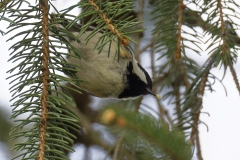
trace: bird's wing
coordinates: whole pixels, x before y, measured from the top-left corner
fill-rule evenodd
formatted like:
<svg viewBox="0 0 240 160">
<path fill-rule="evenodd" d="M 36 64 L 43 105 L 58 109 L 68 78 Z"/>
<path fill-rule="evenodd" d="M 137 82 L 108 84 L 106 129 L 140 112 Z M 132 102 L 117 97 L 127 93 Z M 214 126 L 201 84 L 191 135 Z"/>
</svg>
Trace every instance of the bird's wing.
<svg viewBox="0 0 240 160">
<path fill-rule="evenodd" d="M 120 50 L 120 56 L 124 58 L 129 58 L 129 59 L 134 57 L 134 56 L 131 51 L 126 45 L 126 47 L 121 45 Z M 81 28 L 82 26 L 83 28 L 83 24 L 79 23 L 75 23 L 75 24 L 70 26 L 69 31 L 74 32 L 80 32 Z M 66 27 L 70 22 L 68 20 L 63 20 L 60 24 L 59 23 L 60 27 Z M 86 30 L 84 31 L 93 31 L 97 28 L 93 26 L 88 26 Z M 59 17 L 63 19 L 64 17 L 64 15 L 62 15 Z M 100 31 L 100 33 L 104 33 L 104 31 Z M 69 37 L 70 40 L 74 40 L 73 39 Z M 52 14 L 52 17 L 54 17 L 54 14 Z"/>
</svg>

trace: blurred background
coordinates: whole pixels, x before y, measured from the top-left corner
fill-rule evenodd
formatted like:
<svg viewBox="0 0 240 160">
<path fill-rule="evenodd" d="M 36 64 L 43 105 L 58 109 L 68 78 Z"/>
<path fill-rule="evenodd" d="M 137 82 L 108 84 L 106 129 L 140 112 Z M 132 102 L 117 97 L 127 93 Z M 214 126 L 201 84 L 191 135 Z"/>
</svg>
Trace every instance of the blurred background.
<svg viewBox="0 0 240 160">
<path fill-rule="evenodd" d="M 222 83 L 216 81 L 213 85 L 214 92 L 206 91 L 203 98 L 203 107 L 202 112 L 208 112 L 205 114 L 201 114 L 200 120 L 205 123 L 200 124 L 200 136 L 203 158 L 206 160 L 240 160 L 239 148 L 240 138 L 240 124 L 239 126 L 240 118 L 239 114 L 240 112 L 240 98 L 232 77 L 228 69 Z M 88 132 L 98 133 L 97 134 L 100 141 L 94 141 L 84 135 L 84 130 L 80 138 L 79 136 L 74 146 L 75 152 L 69 155 L 72 160 L 95 160 L 110 159 L 110 157 L 106 156 L 107 153 L 106 148 L 116 140 L 111 134 L 110 135 L 104 126 L 96 122 L 94 118 L 100 108 L 106 104 L 120 102 L 113 100 L 96 98 L 84 93 L 81 97 L 77 97 L 81 103 L 80 110 L 83 115 L 86 116 L 87 120 L 86 124 L 90 124 L 91 128 Z M 15 65 L 7 62 L 9 58 L 9 53 L 8 48 L 15 42 L 13 41 L 5 42 L 12 35 L 2 36 L 1 34 L 0 39 L 1 52 L 0 65 L 0 82 L 1 86 L 0 97 L 0 154 L 1 160 L 8 160 L 15 156 L 16 152 L 11 152 L 12 142 L 9 142 L 9 133 L 11 128 L 15 124 L 10 120 L 11 112 L 11 93 L 9 93 L 9 80 L 5 79 L 11 75 L 5 73 Z M 140 44 L 133 47 L 143 67 L 146 68 L 150 75 L 153 76 L 151 66 L 152 38 L 152 31 L 154 28 L 154 21 L 151 21 L 152 18 L 150 13 L 154 7 L 145 0 L 141 0 L 137 1 L 134 1 L 136 8 L 136 16 L 143 22 L 141 27 L 145 28 L 143 35 L 134 35 L 135 40 Z M 142 104 L 139 104 L 140 110 L 146 111 L 157 117 L 155 112 L 159 112 L 158 103 L 153 96 L 148 95 L 137 99 L 123 102 L 124 103 L 132 104 L 140 101 Z M 169 97 L 161 100 L 159 102 L 171 117 L 175 118 L 174 111 L 174 105 Z M 203 51 L 201 55 L 188 51 L 187 56 L 195 60 L 199 66 L 202 66 L 208 57 L 207 53 Z M 64 0 L 53 1 L 53 4 L 60 10 L 79 2 L 75 0 L 63 1 Z M 218 68 L 211 69 L 212 73 L 221 80 L 224 74 L 224 68 Z M 166 86 L 162 89 L 156 89 L 157 93 L 163 96 L 170 91 L 172 87 Z M 239 61 L 234 65 L 238 78 L 240 75 L 240 65 Z M 1 30 L 6 30 L 8 23 L 2 20 L 0 27 Z M 165 63 L 166 59 L 163 58 L 155 62 L 155 67 Z M 201 34 L 203 34 L 204 30 L 198 26 L 194 28 Z M 72 11 L 72 14 L 77 14 L 81 11 L 76 9 Z M 196 6 L 191 6 L 187 6 L 193 10 L 197 10 Z M 207 15 L 202 15 L 202 19 L 206 19 Z M 203 50 L 205 50 L 207 46 L 202 45 Z M 239 37 L 240 32 L 237 29 L 236 31 Z M 158 56 L 153 57 L 156 61 Z M 226 96 L 225 89 L 228 91 Z M 183 2 L 187 4 L 188 0 Z M 206 123 L 208 127 L 203 124 Z"/>
</svg>

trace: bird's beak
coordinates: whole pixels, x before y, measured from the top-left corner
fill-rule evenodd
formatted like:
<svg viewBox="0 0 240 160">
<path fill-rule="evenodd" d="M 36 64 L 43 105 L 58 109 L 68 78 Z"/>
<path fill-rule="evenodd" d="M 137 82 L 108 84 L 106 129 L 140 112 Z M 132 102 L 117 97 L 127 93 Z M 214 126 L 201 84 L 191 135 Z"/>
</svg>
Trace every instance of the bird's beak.
<svg viewBox="0 0 240 160">
<path fill-rule="evenodd" d="M 146 89 L 148 93 L 154 95 L 152 96 L 156 96 L 156 92 L 155 94 L 150 88 L 146 87 Z"/>
</svg>

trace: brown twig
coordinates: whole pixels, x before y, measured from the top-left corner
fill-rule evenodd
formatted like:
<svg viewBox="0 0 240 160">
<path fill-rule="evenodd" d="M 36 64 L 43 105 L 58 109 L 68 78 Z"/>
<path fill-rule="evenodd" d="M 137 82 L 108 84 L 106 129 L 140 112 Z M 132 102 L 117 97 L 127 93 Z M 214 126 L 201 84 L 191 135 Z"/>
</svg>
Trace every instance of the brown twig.
<svg viewBox="0 0 240 160">
<path fill-rule="evenodd" d="M 157 90 L 157 87 L 156 89 L 155 85 L 159 79 L 160 81 L 165 78 L 165 76 L 159 77 L 156 79 L 154 78 L 156 77 L 155 72 L 156 74 L 155 69 L 155 59 L 154 46 L 153 39 L 151 43 L 149 43 L 149 44 L 151 48 L 151 64 L 152 76 L 154 80 L 153 85 L 153 90 L 156 94 Z M 173 123 L 171 117 L 169 115 L 167 110 L 163 107 L 158 98 L 155 98 L 155 100 L 156 100 L 159 112 L 160 118 L 162 121 L 166 122 L 165 120 L 165 116 L 168 122 L 168 125 L 169 123 L 172 127 Z M 146 47 L 147 49 L 148 44 Z"/>
<path fill-rule="evenodd" d="M 143 96 L 142 96 L 137 99 L 135 111 L 138 112 L 139 109 L 141 105 L 143 98 Z"/>
<path fill-rule="evenodd" d="M 201 14 L 200 16 L 199 12 L 191 10 L 190 8 L 187 8 L 187 10 L 184 10 L 184 15 L 186 18 L 184 20 L 185 23 L 194 27 L 198 26 L 202 28 L 205 32 L 206 31 L 212 32 L 214 30 L 218 30 L 219 28 L 210 23 L 208 23 L 202 19 Z M 240 44 L 240 39 L 237 34 L 234 30 L 232 30 L 233 31 L 228 33 L 229 34 L 233 37 L 227 41 L 233 43 Z M 228 26 L 232 26 L 230 27 L 233 29 L 231 22 L 230 24 L 229 21 L 223 21 L 224 25 L 227 23 Z M 223 31 L 224 28 L 219 29 L 222 31 Z M 226 34 L 225 31 L 221 33 L 224 34 Z M 194 19 L 192 18 L 187 18 L 190 17 L 194 17 Z M 221 23 L 221 27 L 223 26 Z M 224 20 L 223 18 L 222 20 Z"/>
<path fill-rule="evenodd" d="M 199 132 L 197 135 L 196 133 L 196 141 L 197 155 L 199 160 L 203 160 L 201 149 L 199 136 Z"/>
<path fill-rule="evenodd" d="M 102 147 L 103 149 L 108 150 L 112 147 L 111 146 L 105 143 L 102 139 L 102 137 L 100 137 L 98 132 L 93 130 L 92 125 L 92 124 L 84 114 L 82 114 L 79 110 L 75 111 L 77 112 L 77 114 L 81 119 L 79 123 L 80 123 L 80 126 L 86 130 L 86 132 L 94 143 L 94 144 Z"/>
<path fill-rule="evenodd" d="M 155 77 L 153 81 L 153 86 L 157 85 L 157 84 L 165 79 L 169 74 L 168 72 L 163 72 L 163 76 Z"/>
<path fill-rule="evenodd" d="M 187 91 L 189 89 L 191 85 L 189 81 L 187 73 L 185 68 L 184 65 L 179 65 L 180 69 L 180 71 L 182 74 L 182 76 L 181 76 L 183 80 L 183 84 L 186 88 Z"/>
<path fill-rule="evenodd" d="M 173 126 L 173 122 L 169 114 L 168 113 L 168 112 L 162 105 L 159 101 L 159 99 L 155 98 L 157 103 L 160 114 L 161 121 L 162 120 L 166 121 L 165 120 L 164 118 L 165 116 L 168 122 L 169 125 L 170 123 L 170 126 Z"/>
<path fill-rule="evenodd" d="M 115 27 L 112 23 L 110 19 L 107 17 L 106 16 L 100 9 L 98 5 L 96 4 L 94 0 L 88 0 L 90 4 L 94 7 L 94 9 L 98 11 L 99 16 L 103 19 L 108 27 L 108 28 L 114 35 L 118 35 L 117 36 L 120 41 L 122 45 L 127 46 L 129 43 L 129 39 L 121 34 Z"/>
<path fill-rule="evenodd" d="M 44 157 L 45 147 L 45 140 L 47 124 L 47 102 L 48 96 L 49 76 L 49 70 L 48 66 L 49 52 L 49 41 L 48 22 L 48 0 L 41 0 L 40 2 L 40 6 L 42 13 L 42 28 L 43 38 L 42 42 L 43 58 L 42 66 L 43 64 L 42 75 L 42 80 L 43 84 L 41 102 L 41 107 L 42 109 L 41 114 L 42 120 L 41 118 L 40 131 L 40 140 L 39 145 L 38 160 L 43 160 L 45 156 Z"/>
<path fill-rule="evenodd" d="M 177 35 L 177 44 L 176 48 L 175 55 L 174 55 L 176 60 L 179 60 L 181 57 L 181 42 L 182 38 L 181 33 L 181 29 L 183 21 L 183 10 L 187 7 L 183 4 L 183 0 L 179 0 L 178 13 L 178 20 Z"/>
<path fill-rule="evenodd" d="M 85 129 L 87 136 L 91 141 L 93 145 L 96 145 L 103 148 L 104 150 L 109 152 L 109 154 L 113 156 L 113 149 L 112 145 L 109 144 L 105 142 L 98 131 L 96 131 L 92 128 L 92 124 L 89 120 L 83 113 L 78 110 L 76 110 L 78 116 L 81 118 L 79 124 L 80 122 L 80 126 Z M 126 149 L 123 149 L 124 155 L 127 159 L 133 159 L 133 157 L 130 152 Z"/>
<path fill-rule="evenodd" d="M 139 52 L 140 54 L 144 52 L 145 51 L 150 47 L 152 48 L 153 45 L 154 47 L 153 39 L 151 42 L 142 48 Z"/>
<path fill-rule="evenodd" d="M 214 61 L 214 59 L 210 59 L 210 60 L 208 64 L 204 74 L 202 75 L 202 79 L 199 86 L 199 90 L 197 100 L 196 106 L 197 108 L 195 115 L 193 115 L 193 124 L 191 133 L 190 138 L 190 144 L 193 145 L 194 145 L 194 141 L 196 141 L 196 145 L 197 155 L 200 160 L 202 160 L 201 148 L 199 138 L 199 133 L 198 126 L 200 114 L 200 109 L 202 105 L 202 99 L 204 94 L 206 83 L 208 79 L 208 75 L 209 75 L 212 64 Z"/>
</svg>

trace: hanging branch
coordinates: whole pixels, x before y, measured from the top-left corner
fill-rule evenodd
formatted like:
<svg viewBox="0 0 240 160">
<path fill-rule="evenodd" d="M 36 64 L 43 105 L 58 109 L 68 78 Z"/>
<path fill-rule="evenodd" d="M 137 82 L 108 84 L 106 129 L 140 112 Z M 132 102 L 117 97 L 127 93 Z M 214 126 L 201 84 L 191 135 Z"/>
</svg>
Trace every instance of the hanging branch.
<svg viewBox="0 0 240 160">
<path fill-rule="evenodd" d="M 183 21 L 183 10 L 187 7 L 183 4 L 183 0 L 179 0 L 178 9 L 178 17 L 177 32 L 177 41 L 175 55 L 175 59 L 178 60 L 181 58 L 181 45 L 182 37 L 181 35 L 182 29 L 181 29 Z"/>
<path fill-rule="evenodd" d="M 222 53 L 223 55 L 226 54 L 226 36 L 225 25 L 223 17 L 223 12 L 222 8 L 223 10 L 222 1 L 220 0 L 218 0 L 217 4 L 218 3 L 217 7 L 218 5 L 220 15 L 221 29 L 222 37 L 221 38 L 223 42 L 222 45 Z"/>
<path fill-rule="evenodd" d="M 171 117 L 170 116 L 168 112 L 162 104 L 160 103 L 159 98 L 155 98 L 158 108 L 160 119 L 167 124 L 169 124 L 171 128 L 172 125 L 173 127 L 173 122 Z M 156 69 L 155 60 L 154 45 L 153 41 L 154 41 L 152 38 L 151 42 L 142 49 L 142 52 L 146 50 L 146 49 L 150 47 L 151 62 L 151 66 L 152 78 L 156 80 L 156 74 L 155 67 Z M 155 82 L 153 82 L 154 86 L 153 84 L 153 90 L 156 94 L 157 92 L 157 86 Z M 164 77 L 157 77 L 160 78 L 164 79 Z"/>
<path fill-rule="evenodd" d="M 48 120 L 47 113 L 47 103 L 48 99 L 49 81 L 49 67 L 48 69 L 49 63 L 49 40 L 48 21 L 48 0 L 41 0 L 40 2 L 40 6 L 42 13 L 42 24 L 43 42 L 42 46 L 43 54 L 43 58 L 42 66 L 43 64 L 42 75 L 42 80 L 43 84 L 41 102 L 41 109 L 42 107 L 41 113 L 42 121 L 41 119 L 40 130 L 40 140 L 39 147 L 38 158 L 36 159 L 42 160 L 44 159 L 45 147 L 45 140 L 47 124 L 47 118 Z"/>
<path fill-rule="evenodd" d="M 210 14 L 206 22 L 206 23 L 208 27 L 206 27 L 207 32 L 205 33 L 210 33 L 213 35 L 206 42 L 212 41 L 207 48 L 207 49 L 211 55 L 216 54 L 218 53 L 215 51 L 219 51 L 222 55 L 218 57 L 216 65 L 220 64 L 224 66 L 224 77 L 226 72 L 227 67 L 230 67 L 230 70 L 232 74 L 234 81 L 239 92 L 240 94 L 240 89 L 238 80 L 237 76 L 233 67 L 233 64 L 237 62 L 237 57 L 239 49 L 240 43 L 240 39 L 235 30 L 234 27 L 239 27 L 240 25 L 236 23 L 235 22 L 232 18 L 239 19 L 240 14 L 232 8 L 234 4 L 238 9 L 240 6 L 237 4 L 231 1 L 227 2 L 223 0 L 219 0 L 217 1 L 213 1 L 206 6 L 206 11 L 210 10 Z M 231 11 L 233 13 L 223 13 L 225 8 Z M 216 6 L 214 10 L 212 12 L 212 6 Z M 216 16 L 217 14 L 218 16 L 218 20 L 215 20 Z M 227 4 L 231 2 L 231 6 Z M 219 45 L 215 45 L 218 44 L 219 42 Z M 214 22 L 216 23 L 211 23 Z"/>
<path fill-rule="evenodd" d="M 227 49 L 226 44 L 227 46 L 226 41 L 226 34 L 227 34 L 225 30 L 225 26 L 226 27 L 224 19 L 222 2 L 221 0 L 218 0 L 218 6 L 220 14 L 221 27 L 222 37 L 223 38 L 221 38 L 223 42 L 222 45 L 222 54 L 224 57 L 224 54 L 228 54 L 226 52 Z M 226 65 L 228 65 L 232 74 L 234 81 L 236 85 L 236 87 L 239 93 L 240 93 L 240 88 L 237 76 L 234 68 L 233 67 L 232 62 L 230 62 Z M 231 24 L 231 29 L 233 29 L 232 25 Z"/>
<path fill-rule="evenodd" d="M 126 46 L 130 43 L 129 42 L 128 38 L 122 35 L 115 27 L 112 23 L 110 19 L 101 11 L 99 7 L 94 1 L 95 0 L 88 0 L 89 2 L 94 8 L 98 13 L 101 18 L 102 18 L 108 27 L 108 28 L 115 36 L 116 34 L 118 38 L 122 45 Z"/>
<path fill-rule="evenodd" d="M 66 46 L 67 43 L 65 39 L 57 40 L 52 38 L 60 37 L 58 33 L 49 34 L 49 30 L 55 29 L 55 24 L 49 21 L 49 7 L 48 0 L 42 0 L 34 5 L 24 1 L 12 1 L 6 6 L 6 10 L 11 14 L 8 18 L 15 23 L 10 23 L 8 29 L 7 34 L 13 31 L 17 32 L 7 41 L 19 39 L 10 48 L 11 52 L 9 61 L 13 62 L 14 67 L 7 72 L 13 74 L 7 78 L 12 80 L 10 90 L 12 94 L 12 114 L 11 118 L 17 123 L 13 128 L 10 134 L 12 140 L 20 138 L 26 142 L 16 143 L 13 149 L 22 151 L 16 158 L 27 159 L 36 159 L 40 160 L 47 159 L 68 159 L 65 151 L 72 152 L 72 146 L 75 136 L 68 132 L 69 128 L 79 132 L 78 117 L 68 107 L 76 106 L 74 101 L 66 90 L 67 86 L 61 85 L 66 82 L 72 83 L 76 81 L 74 77 L 70 79 L 58 73 L 64 71 L 63 66 L 70 66 L 64 57 L 65 53 L 60 52 L 55 48 L 63 48 L 71 51 L 75 49 Z M 75 69 L 64 67 L 71 75 L 77 70 Z M 27 117 L 23 119 L 19 118 L 23 113 Z"/>
<path fill-rule="evenodd" d="M 160 112 L 160 117 L 162 121 L 163 119 L 163 122 L 165 122 L 169 124 L 171 128 L 173 125 L 173 121 L 168 112 L 164 107 L 159 101 L 159 99 L 155 98 L 155 99 L 157 103 L 159 112 Z M 166 120 L 163 118 L 166 117 Z"/>
<path fill-rule="evenodd" d="M 200 113 L 200 109 L 202 105 L 202 101 L 204 94 L 206 84 L 208 80 L 208 76 L 210 71 L 213 60 L 209 62 L 209 64 L 202 77 L 202 79 L 199 86 L 199 91 L 197 99 L 197 103 L 196 104 L 198 109 L 196 109 L 196 111 L 193 116 L 192 131 L 190 137 L 190 144 L 193 145 L 194 145 L 194 140 L 196 141 L 197 153 L 199 159 L 201 160 L 203 159 L 202 157 L 200 144 L 198 128 Z"/>
<path fill-rule="evenodd" d="M 177 63 L 181 56 L 187 57 L 186 51 L 184 50 L 189 49 L 194 52 L 200 54 L 201 48 L 198 44 L 201 44 L 201 37 L 192 26 L 188 26 L 186 30 L 182 26 L 184 23 L 184 13 L 187 6 L 183 4 L 183 0 L 179 0 L 169 1 L 165 0 L 163 1 L 155 1 L 153 6 L 154 8 L 151 14 L 153 15 L 153 19 L 156 23 L 155 24 L 155 28 L 152 33 L 156 36 L 155 42 L 156 52 L 160 53 L 159 59 L 163 57 L 167 58 L 168 63 L 172 64 Z M 191 33 L 193 30 L 194 34 Z"/>
<path fill-rule="evenodd" d="M 199 125 L 204 93 L 207 87 L 212 91 L 211 84 L 209 84 L 210 72 L 213 65 L 223 64 L 225 68 L 229 67 L 237 88 L 240 94 L 240 88 L 237 75 L 233 66 L 239 50 L 239 38 L 235 31 L 234 27 L 239 26 L 232 21 L 229 15 L 224 13 L 227 1 L 221 0 L 211 1 L 203 6 L 203 11 L 199 14 L 194 12 L 194 14 L 183 4 L 183 0 L 161 1 L 155 0 L 153 15 L 156 22 L 154 32 L 156 36 L 155 46 L 161 58 L 166 58 L 167 62 L 155 67 L 153 52 L 151 54 L 152 68 L 155 90 L 157 85 L 160 89 L 171 87 L 171 90 L 164 96 L 174 101 L 177 117 L 176 131 L 174 122 L 159 101 L 157 102 L 160 113 L 160 119 L 144 113 L 144 109 L 138 114 L 126 111 L 126 107 L 111 106 L 110 122 L 104 124 L 110 128 L 115 127 L 111 132 L 118 136 L 123 130 L 127 133 L 121 138 L 114 151 L 111 145 L 103 141 L 99 133 L 94 130 L 90 121 L 81 113 L 78 118 L 68 107 L 77 105 L 65 89 L 70 89 L 71 87 L 61 85 L 62 82 L 82 82 L 74 76 L 76 69 L 71 68 L 64 58 L 66 53 L 59 52 L 54 48 L 63 48 L 74 52 L 78 52 L 62 36 L 68 36 L 76 40 L 91 24 L 96 24 L 96 28 L 86 40 L 87 41 L 100 31 L 103 31 L 103 35 L 99 40 L 98 46 L 93 46 L 100 50 L 103 46 L 112 40 L 119 40 L 119 45 L 128 46 L 130 39 L 127 35 L 138 31 L 127 32 L 127 29 L 137 24 L 136 20 L 128 15 L 132 9 L 132 0 L 111 1 L 83 0 L 62 12 L 67 17 L 74 17 L 74 20 L 66 24 L 66 29 L 56 26 L 66 18 L 57 17 L 52 21 L 48 20 L 50 3 L 46 0 L 42 0 L 36 6 L 30 5 L 22 10 L 22 3 L 29 3 L 25 1 L 10 1 L 6 0 L 0 3 L 1 13 L 5 13 L 5 7 L 12 13 L 9 26 L 9 32 L 22 27 L 31 26 L 28 30 L 20 31 L 9 39 L 11 40 L 20 35 L 21 40 L 11 46 L 12 51 L 10 60 L 16 65 L 8 72 L 12 74 L 11 88 L 13 104 L 13 112 L 12 116 L 19 124 L 14 127 L 11 133 L 12 139 L 24 137 L 26 141 L 15 145 L 14 149 L 23 151 L 15 158 L 30 159 L 68 159 L 67 153 L 73 151 L 71 146 L 75 137 L 67 128 L 70 128 L 79 134 L 79 127 L 76 123 L 81 124 L 94 144 L 101 146 L 106 150 L 116 159 L 122 156 L 128 159 L 141 159 L 142 157 L 150 159 L 191 159 L 191 150 L 190 145 L 186 144 L 186 138 L 191 144 L 196 146 L 198 159 L 202 159 L 201 147 L 199 137 Z M 203 67 L 199 67 L 194 60 L 187 57 L 187 48 L 197 53 L 202 49 L 198 45 L 201 39 L 192 27 L 195 22 L 203 27 L 211 36 L 208 41 L 210 44 L 207 49 L 210 55 L 209 61 Z M 77 21 L 81 21 L 91 14 L 90 21 L 83 24 L 77 37 L 73 36 L 69 30 Z M 79 6 L 85 11 L 78 16 L 66 14 L 72 9 Z M 72 74 L 72 79 L 56 74 L 56 70 L 62 72 Z M 201 15 L 209 10 L 211 11 L 207 20 L 203 22 Z M 19 115 L 29 113 L 26 119 L 16 119 Z M 184 16 L 193 14 L 196 19 L 191 20 Z M 166 124 L 167 121 L 171 124 L 171 132 Z M 239 14 L 233 11 L 235 17 L 239 19 Z M 186 35 L 191 36 L 195 40 L 187 39 Z M 104 118 L 107 108 L 100 117 Z M 184 131 L 189 131 L 190 139 L 185 135 L 189 135 Z M 0 20 L 7 20 L 2 15 Z M 157 72 L 162 75 L 156 78 Z M 189 28 L 184 30 L 183 24 Z M 142 103 L 140 98 L 137 105 Z M 202 20 L 197 22 L 196 17 Z M 24 129 L 27 124 L 30 128 Z M 189 32 L 190 27 L 194 33 Z M 183 87 L 187 92 L 182 92 Z M 27 20 L 33 20 L 30 24 Z M 124 155 L 119 154 L 122 150 Z M 80 116 L 81 121 L 77 122 Z M 200 49 L 195 49 L 192 45 Z M 49 35 L 50 30 L 53 34 Z"/>
</svg>

